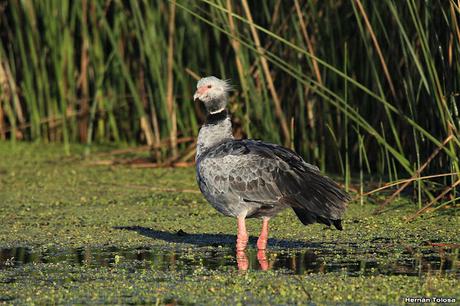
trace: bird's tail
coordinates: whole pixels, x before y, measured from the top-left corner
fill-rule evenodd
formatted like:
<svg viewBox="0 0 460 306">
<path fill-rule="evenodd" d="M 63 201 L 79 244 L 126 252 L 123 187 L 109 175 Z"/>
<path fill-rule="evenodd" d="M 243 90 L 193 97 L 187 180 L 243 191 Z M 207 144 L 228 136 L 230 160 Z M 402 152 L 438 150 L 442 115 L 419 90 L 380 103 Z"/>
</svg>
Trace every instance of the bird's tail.
<svg viewBox="0 0 460 306">
<path fill-rule="evenodd" d="M 342 219 L 336 219 L 336 220 L 323 217 L 311 212 L 306 209 L 297 207 L 293 207 L 293 209 L 295 213 L 301 222 L 305 225 L 307 225 L 315 223 L 320 223 L 325 224 L 329 226 L 334 225 L 335 228 L 339 230 L 343 230 L 342 224 L 341 223 Z"/>
</svg>

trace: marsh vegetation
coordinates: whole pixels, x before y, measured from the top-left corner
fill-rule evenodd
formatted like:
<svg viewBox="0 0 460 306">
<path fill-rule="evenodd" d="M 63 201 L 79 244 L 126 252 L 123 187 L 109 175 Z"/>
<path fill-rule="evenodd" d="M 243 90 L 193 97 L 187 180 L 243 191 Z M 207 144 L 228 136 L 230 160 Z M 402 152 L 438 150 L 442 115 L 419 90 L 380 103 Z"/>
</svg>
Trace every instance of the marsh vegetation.
<svg viewBox="0 0 460 306">
<path fill-rule="evenodd" d="M 399 303 L 403 296 L 453 295 L 460 291 L 458 282 L 460 154 L 460 2 L 452 0 L 416 1 L 318 1 L 314 0 L 234 1 L 230 0 L 172 1 L 25 1 L 9 0 L 0 2 L 0 227 L 0 301 L 19 303 L 34 301 L 46 303 L 73 302 L 139 303 L 144 302 L 173 303 L 277 303 L 349 301 Z M 261 139 L 291 147 L 340 182 L 354 197 L 344 222 L 345 232 L 332 232 L 319 225 L 304 228 L 286 211 L 274 224 L 267 257 L 269 271 L 262 272 L 257 252 L 248 250 L 249 273 L 239 275 L 233 249 L 233 222 L 221 216 L 205 203 L 195 186 L 193 166 L 196 134 L 205 116 L 203 108 L 193 102 L 192 97 L 199 76 L 213 75 L 231 80 L 235 87 L 229 101 L 236 137 Z M 250 232 L 257 232 L 257 224 L 249 222 Z"/>
</svg>

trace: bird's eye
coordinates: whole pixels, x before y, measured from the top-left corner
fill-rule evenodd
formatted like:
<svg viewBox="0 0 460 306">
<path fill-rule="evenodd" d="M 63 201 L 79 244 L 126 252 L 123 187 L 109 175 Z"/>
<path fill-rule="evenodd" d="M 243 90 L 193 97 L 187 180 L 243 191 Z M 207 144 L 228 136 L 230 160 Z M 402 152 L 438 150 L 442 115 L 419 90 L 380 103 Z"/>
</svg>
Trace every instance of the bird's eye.
<svg viewBox="0 0 460 306">
<path fill-rule="evenodd" d="M 212 88 L 212 85 L 208 85 L 207 88 Z"/>
</svg>

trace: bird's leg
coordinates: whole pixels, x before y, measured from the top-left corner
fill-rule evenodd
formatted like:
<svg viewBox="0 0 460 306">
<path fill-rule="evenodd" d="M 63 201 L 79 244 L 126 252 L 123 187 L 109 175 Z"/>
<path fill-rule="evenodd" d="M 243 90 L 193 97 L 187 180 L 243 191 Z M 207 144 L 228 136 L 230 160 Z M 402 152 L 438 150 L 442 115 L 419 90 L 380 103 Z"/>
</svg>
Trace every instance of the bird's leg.
<svg viewBox="0 0 460 306">
<path fill-rule="evenodd" d="M 236 247 L 237 251 L 244 251 L 246 248 L 248 241 L 249 236 L 248 235 L 246 228 L 245 220 L 245 216 L 243 216 L 237 218 L 238 224 L 237 236 L 237 240 Z"/>
<path fill-rule="evenodd" d="M 263 218 L 262 229 L 259 237 L 257 242 L 257 246 L 259 250 L 265 250 L 267 246 L 268 236 L 268 232 L 269 228 L 268 227 L 268 223 L 270 218 Z"/>
</svg>

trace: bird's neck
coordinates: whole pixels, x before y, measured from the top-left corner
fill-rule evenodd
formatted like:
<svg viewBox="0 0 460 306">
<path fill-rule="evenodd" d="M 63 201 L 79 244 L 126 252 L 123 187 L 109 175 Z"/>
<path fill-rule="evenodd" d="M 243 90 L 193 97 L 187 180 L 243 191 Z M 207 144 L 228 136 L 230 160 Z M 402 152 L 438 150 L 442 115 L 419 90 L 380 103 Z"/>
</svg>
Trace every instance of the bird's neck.
<svg viewBox="0 0 460 306">
<path fill-rule="evenodd" d="M 207 116 L 206 123 L 202 127 L 199 132 L 197 143 L 196 159 L 198 159 L 200 155 L 212 147 L 223 142 L 233 139 L 232 126 L 230 118 L 226 109 L 224 109 L 218 112 L 209 113 Z"/>
<path fill-rule="evenodd" d="M 214 125 L 219 123 L 230 117 L 229 116 L 228 111 L 224 108 L 218 111 L 210 112 L 207 115 L 205 125 Z"/>
</svg>

